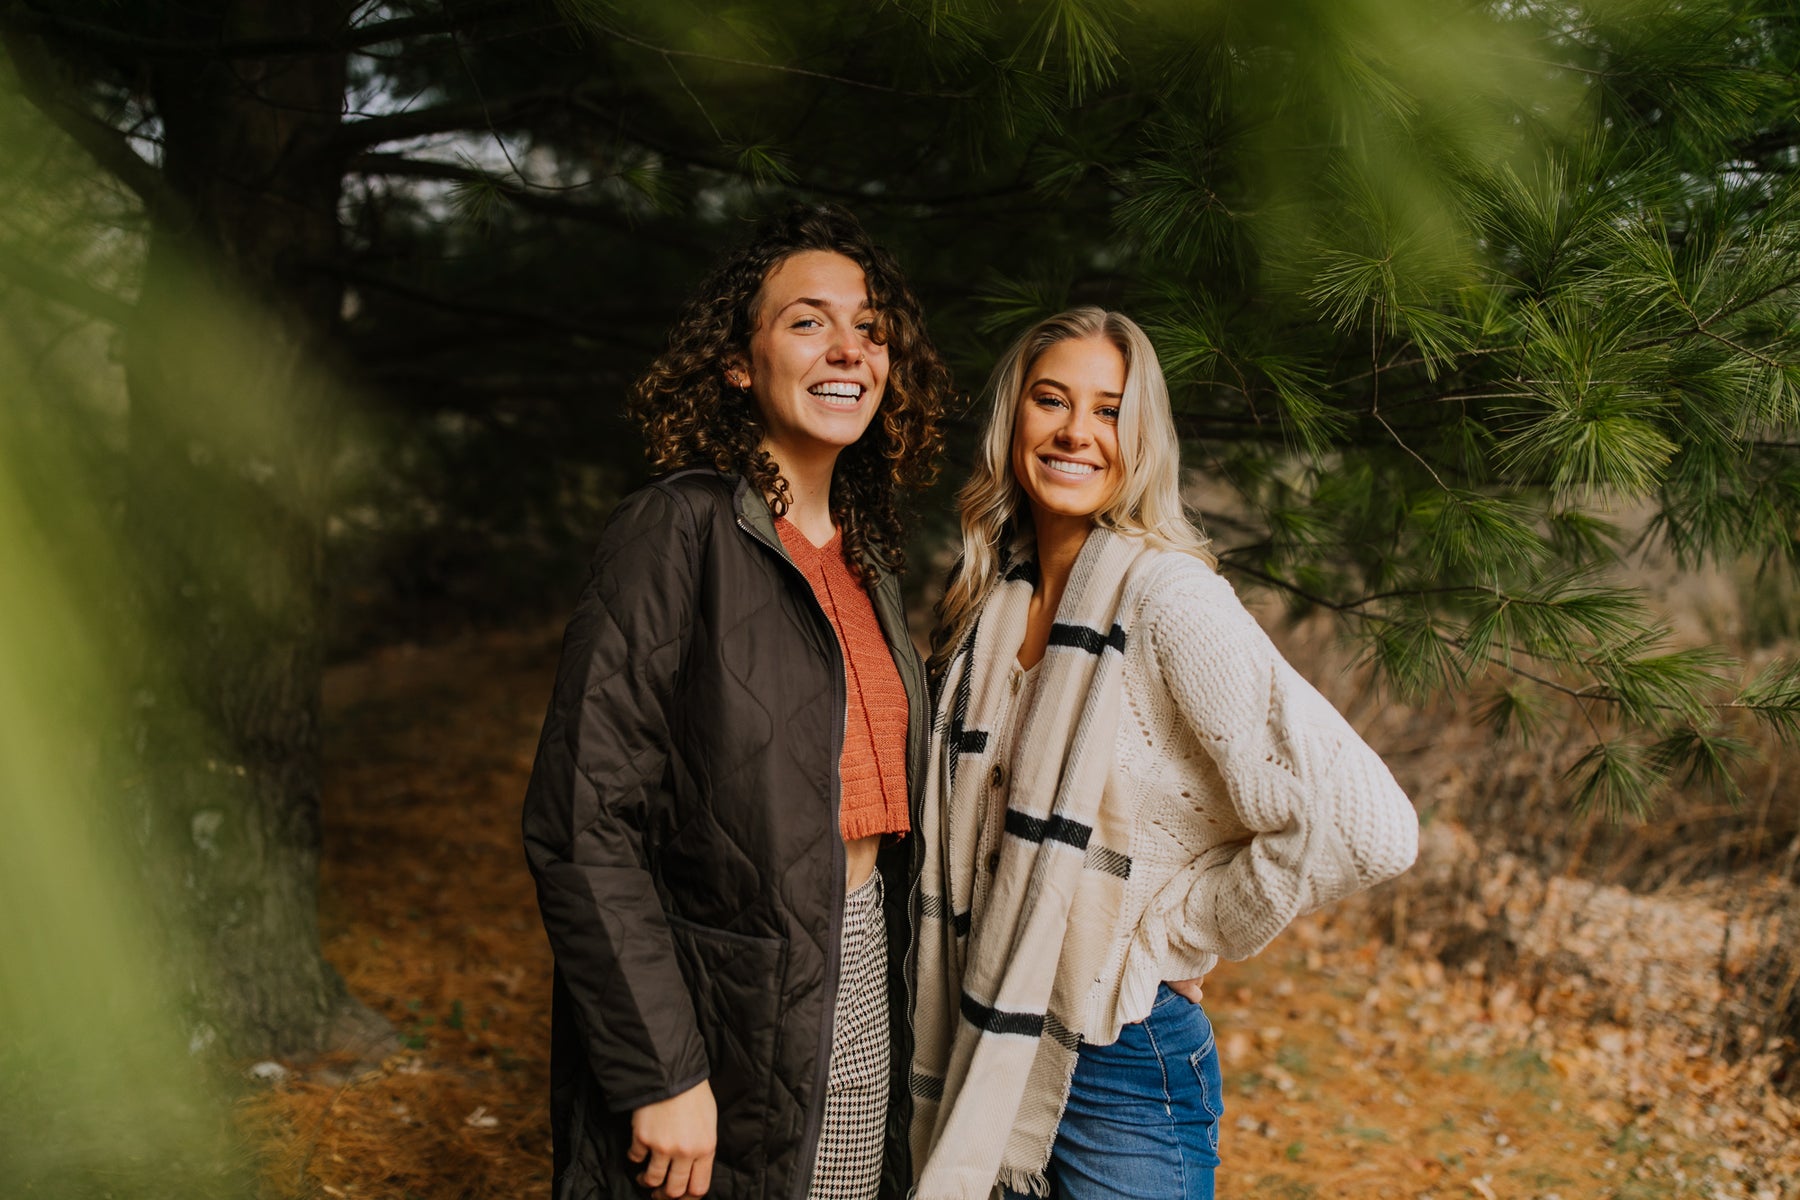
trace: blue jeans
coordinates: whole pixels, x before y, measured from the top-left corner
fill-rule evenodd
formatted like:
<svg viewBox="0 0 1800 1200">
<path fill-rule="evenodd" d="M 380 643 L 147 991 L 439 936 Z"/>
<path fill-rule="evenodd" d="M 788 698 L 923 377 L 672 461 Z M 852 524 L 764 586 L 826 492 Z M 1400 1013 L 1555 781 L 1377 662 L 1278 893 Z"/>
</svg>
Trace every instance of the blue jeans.
<svg viewBox="0 0 1800 1200">
<path fill-rule="evenodd" d="M 1081 1045 L 1068 1102 L 1052 1148 L 1049 1175 L 1055 1200 L 1108 1200 L 1112 1198 L 1176 1197 L 1180 1200 L 1213 1200 L 1220 1120 L 1223 1112 L 1221 1071 L 1212 1027 L 1202 1009 L 1162 984 L 1148 1018 L 1125 1027 L 1112 1046 Z"/>
</svg>

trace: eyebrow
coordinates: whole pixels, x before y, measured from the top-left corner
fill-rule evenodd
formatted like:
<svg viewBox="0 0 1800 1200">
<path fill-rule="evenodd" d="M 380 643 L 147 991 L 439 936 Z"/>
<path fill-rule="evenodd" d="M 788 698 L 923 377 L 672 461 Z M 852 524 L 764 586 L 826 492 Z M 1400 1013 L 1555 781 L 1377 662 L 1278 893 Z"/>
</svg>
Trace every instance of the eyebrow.
<svg viewBox="0 0 1800 1200">
<path fill-rule="evenodd" d="M 1066 392 L 1070 392 L 1074 390 L 1067 385 L 1050 377 L 1039 377 L 1028 385 L 1026 390 L 1030 390 L 1040 385 L 1049 385 L 1060 389 Z M 1101 391 L 1100 395 L 1105 398 L 1117 400 L 1123 400 L 1123 392 Z"/>
<path fill-rule="evenodd" d="M 790 301 L 777 311 L 777 316 L 791 308 L 797 305 L 807 305 L 829 310 L 837 307 L 831 300 L 823 298 L 807 297 L 801 297 Z M 855 310 L 860 311 L 866 310 L 873 311 L 874 306 L 869 297 L 865 296 L 858 303 Z"/>
</svg>

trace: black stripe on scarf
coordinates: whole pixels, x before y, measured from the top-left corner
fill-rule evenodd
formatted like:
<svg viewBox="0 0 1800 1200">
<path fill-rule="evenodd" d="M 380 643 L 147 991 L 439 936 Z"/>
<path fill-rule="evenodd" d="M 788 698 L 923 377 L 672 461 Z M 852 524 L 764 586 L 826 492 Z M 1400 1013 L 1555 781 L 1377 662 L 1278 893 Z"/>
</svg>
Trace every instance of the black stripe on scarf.
<svg viewBox="0 0 1800 1200">
<path fill-rule="evenodd" d="M 970 911 L 953 912 L 949 900 L 945 897 L 937 895 L 921 895 L 921 916 L 931 920 L 950 923 L 959 938 L 966 938 L 971 928 L 971 915 Z"/>
<path fill-rule="evenodd" d="M 1067 646 L 1079 648 L 1096 655 L 1102 654 L 1109 647 L 1123 654 L 1126 644 L 1126 632 L 1117 624 L 1112 625 L 1109 633 L 1103 635 L 1098 631 L 1089 627 L 1059 623 L 1052 625 L 1048 641 L 1049 646 Z"/>
<path fill-rule="evenodd" d="M 1008 568 L 1001 577 L 1004 582 L 1009 582 L 1023 580 L 1027 581 L 1035 588 L 1039 581 L 1038 565 L 1034 559 L 1024 559 Z"/>
<path fill-rule="evenodd" d="M 1133 861 L 1126 855 L 1100 845 L 1096 844 L 1088 847 L 1084 864 L 1086 868 L 1109 874 L 1121 879 L 1129 879 Z"/>
<path fill-rule="evenodd" d="M 965 753 L 980 754 L 986 750 L 989 733 L 983 730 L 966 730 L 958 729 L 952 735 L 951 744 L 955 752 L 959 754 Z"/>
<path fill-rule="evenodd" d="M 1009 1012 L 983 1005 L 964 992 L 961 998 L 961 1015 L 983 1033 L 1040 1038 L 1044 1032 L 1045 1018 L 1042 1014 L 1022 1012 Z"/>
<path fill-rule="evenodd" d="M 1044 1034 L 1071 1052 L 1077 1052 L 1080 1044 L 1080 1036 L 1066 1026 L 1052 1014 L 1046 1014 Z"/>
<path fill-rule="evenodd" d="M 1011 808 L 1005 812 L 1004 827 L 1007 833 L 1034 843 L 1040 843 L 1046 840 L 1060 842 L 1085 851 L 1093 832 L 1090 826 L 1055 815 L 1043 819 Z"/>
<path fill-rule="evenodd" d="M 958 653 L 964 662 L 953 693 L 947 742 L 950 753 L 947 764 L 950 784 L 953 789 L 961 753 L 979 753 L 986 749 L 987 735 L 985 731 L 967 731 L 965 725 L 971 700 L 972 684 L 970 677 L 972 664 L 972 651 L 980 622 L 977 617 Z"/>
<path fill-rule="evenodd" d="M 941 1077 L 928 1075 L 914 1070 L 909 1077 L 909 1091 L 912 1096 L 924 1099 L 941 1100 L 943 1095 L 944 1081 Z"/>
</svg>

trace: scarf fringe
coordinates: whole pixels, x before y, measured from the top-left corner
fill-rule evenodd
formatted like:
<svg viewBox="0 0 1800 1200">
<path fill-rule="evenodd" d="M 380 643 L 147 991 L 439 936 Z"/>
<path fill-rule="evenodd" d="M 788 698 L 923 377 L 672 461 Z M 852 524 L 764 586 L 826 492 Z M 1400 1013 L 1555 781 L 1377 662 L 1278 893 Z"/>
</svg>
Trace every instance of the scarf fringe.
<svg viewBox="0 0 1800 1200">
<path fill-rule="evenodd" d="M 1051 1145 L 1045 1148 L 1044 1162 L 1037 1167 L 1009 1166 L 1003 1161 L 998 1183 L 1017 1192 L 1034 1195 L 1049 1196 L 1049 1186 L 1047 1174 L 1050 1154 L 1054 1147 L 1054 1134 Z M 1078 1063 L 1079 1051 L 1067 1056 L 1066 1069 L 1061 1082 L 1053 1129 L 1059 1129 L 1072 1091 L 1072 1078 Z M 1014 1179 L 1022 1181 L 1014 1184 Z"/>
<path fill-rule="evenodd" d="M 997 1187 L 1034 1196 L 1049 1197 L 1050 1187 L 1046 1171 L 1042 1169 L 1034 1170 L 1023 1168 L 1002 1168 L 997 1181 Z"/>
</svg>

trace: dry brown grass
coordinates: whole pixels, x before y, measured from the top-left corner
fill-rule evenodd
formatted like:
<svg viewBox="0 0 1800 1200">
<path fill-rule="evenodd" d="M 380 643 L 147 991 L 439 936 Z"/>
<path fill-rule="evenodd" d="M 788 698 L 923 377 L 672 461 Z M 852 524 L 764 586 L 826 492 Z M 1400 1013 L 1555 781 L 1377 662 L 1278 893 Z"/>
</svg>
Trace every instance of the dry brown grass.
<svg viewBox="0 0 1800 1200">
<path fill-rule="evenodd" d="M 1220 1195 L 1373 1200 L 1480 1197 L 1484 1200 L 1649 1200 L 1654 1197 L 1746 1197 L 1780 1200 L 1800 1198 L 1800 1106 L 1775 1096 L 1753 1067 L 1658 1044 L 1634 1029 L 1584 1019 L 1533 998 L 1512 980 L 1497 981 L 1361 940 L 1362 922 L 1318 915 L 1301 921 L 1261 957 L 1221 968 L 1207 983 L 1208 1001 L 1221 1042 L 1228 1106 Z"/>
<path fill-rule="evenodd" d="M 444 1200 L 546 1195 L 549 1182 L 547 1050 L 550 961 L 518 841 L 517 816 L 554 661 L 555 637 L 541 632 L 458 642 L 423 652 L 395 647 L 333 672 L 327 688 L 330 729 L 321 920 L 326 952 L 354 993 L 392 1022 L 405 1047 L 375 1064 L 359 1061 L 355 1049 L 300 1067 L 293 1079 L 246 1102 L 244 1114 L 269 1148 L 263 1179 L 270 1197 L 360 1196 Z"/>
</svg>

